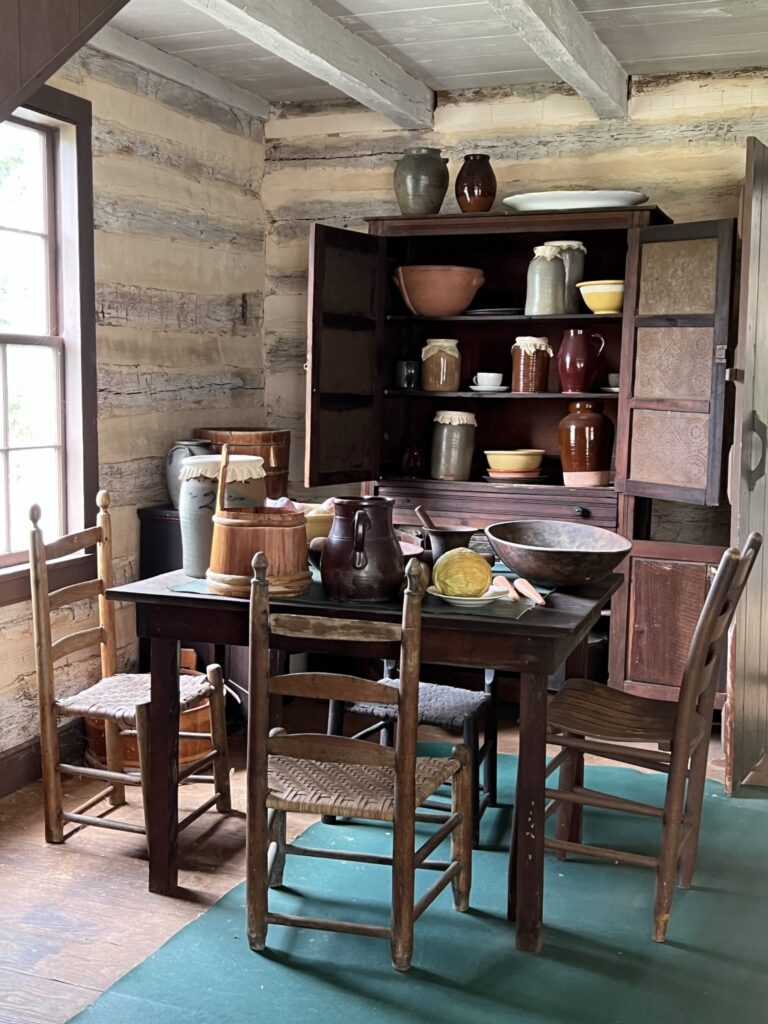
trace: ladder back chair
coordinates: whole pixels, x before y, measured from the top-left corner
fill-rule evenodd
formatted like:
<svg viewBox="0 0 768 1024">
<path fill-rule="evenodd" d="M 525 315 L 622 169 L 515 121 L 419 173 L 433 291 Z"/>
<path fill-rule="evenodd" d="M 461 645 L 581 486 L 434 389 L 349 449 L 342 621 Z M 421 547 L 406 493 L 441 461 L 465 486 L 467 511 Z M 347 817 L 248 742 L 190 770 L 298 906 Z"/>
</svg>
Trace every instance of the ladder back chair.
<svg viewBox="0 0 768 1024">
<path fill-rule="evenodd" d="M 46 842 L 59 844 L 81 828 L 90 825 L 147 835 L 148 815 L 148 759 L 150 674 L 117 673 L 117 645 L 113 603 L 105 598 L 112 581 L 110 494 L 102 489 L 97 496 L 98 513 L 96 526 L 45 544 L 39 524 L 42 512 L 37 504 L 31 508 L 30 566 L 35 657 L 38 688 Z M 212 749 L 179 772 L 179 781 L 213 782 L 215 794 L 178 823 L 180 830 L 213 805 L 223 814 L 231 809 L 223 678 L 220 666 L 210 665 L 206 675 L 181 675 L 181 711 L 205 697 L 210 703 L 211 733 L 182 733 L 183 738 L 209 740 Z M 104 720 L 107 769 L 60 762 L 58 718 L 83 716 Z M 56 697 L 56 663 L 99 646 L 102 676 L 98 682 L 66 697 Z M 52 561 L 96 546 L 97 577 L 49 593 L 48 564 Z M 77 775 L 104 781 L 108 785 L 72 811 L 63 810 L 61 774 Z M 96 599 L 98 603 L 98 625 L 61 632 L 53 624 L 60 618 L 59 610 L 76 602 Z M 145 825 L 106 817 L 114 808 L 125 805 L 125 786 L 142 787 Z M 136 736 L 140 767 L 138 773 L 124 770 L 122 737 Z M 87 812 L 106 799 L 109 806 L 99 814 Z M 201 775 L 207 768 L 212 774 Z"/>
<path fill-rule="evenodd" d="M 480 820 L 487 807 L 497 805 L 497 698 L 494 669 L 486 669 L 484 675 L 484 690 L 480 691 L 423 681 L 419 683 L 418 709 L 418 725 L 437 727 L 446 731 L 461 730 L 463 743 L 469 751 L 472 779 L 473 844 L 479 846 Z M 328 734 L 342 734 L 346 712 L 377 719 L 376 723 L 356 734 L 359 739 L 379 731 L 382 743 L 392 745 L 398 717 L 398 705 L 357 700 L 347 703 L 333 702 L 329 711 Z M 389 675 L 397 663 L 385 658 L 384 675 L 380 682 L 391 687 L 400 687 L 399 679 Z M 424 806 L 428 809 L 445 810 L 445 800 L 428 800 Z"/>
<path fill-rule="evenodd" d="M 471 879 L 472 827 L 470 760 L 466 748 L 457 744 L 449 758 L 417 758 L 416 749 L 423 579 L 418 561 L 408 563 L 401 624 L 269 613 L 267 558 L 260 552 L 253 560 L 250 647 L 251 703 L 248 728 L 247 803 L 247 922 L 250 947 L 257 951 L 265 949 L 269 923 L 361 934 L 390 940 L 393 967 L 404 972 L 412 962 L 414 922 L 450 882 L 455 910 L 468 910 Z M 392 866 L 391 920 L 388 924 L 364 923 L 272 913 L 268 907 L 268 888 L 281 885 L 287 854 L 344 859 Z M 398 705 L 400 717 L 394 748 L 365 740 L 325 734 L 285 734 L 283 730 L 269 730 L 269 694 L 326 701 L 359 699 Z M 279 648 L 281 638 L 300 638 L 347 654 L 364 649 L 373 657 L 400 656 L 401 676 L 399 689 L 353 676 L 309 672 L 269 676 L 270 641 Z M 286 814 L 290 811 L 392 822 L 393 844 L 391 856 L 294 847 L 286 843 Z M 452 811 L 447 819 L 416 849 L 416 808 L 450 778 L 452 782 Z M 418 900 L 415 895 L 415 869 L 425 868 L 440 872 L 435 882 Z M 451 844 L 449 860 L 434 860 L 429 857 L 449 835 Z"/>
<path fill-rule="evenodd" d="M 559 768 L 558 789 L 546 789 L 547 814 L 556 813 L 556 837 L 544 839 L 560 860 L 572 852 L 652 868 L 656 873 L 653 937 L 658 943 L 666 939 L 676 875 L 681 888 L 691 887 L 697 853 L 716 685 L 731 622 L 762 543 L 761 534 L 752 533 L 740 553 L 737 547 L 725 551 L 697 622 L 687 658 L 677 703 L 643 698 L 584 679 L 569 679 L 548 708 L 548 742 L 563 748 L 548 765 L 547 776 Z M 652 856 L 589 845 L 581 841 L 581 812 L 583 805 L 658 818 L 662 824 L 659 854 Z M 584 788 L 584 754 L 591 754 L 668 774 L 663 808 Z M 632 744 L 657 744 L 657 750 Z"/>
</svg>

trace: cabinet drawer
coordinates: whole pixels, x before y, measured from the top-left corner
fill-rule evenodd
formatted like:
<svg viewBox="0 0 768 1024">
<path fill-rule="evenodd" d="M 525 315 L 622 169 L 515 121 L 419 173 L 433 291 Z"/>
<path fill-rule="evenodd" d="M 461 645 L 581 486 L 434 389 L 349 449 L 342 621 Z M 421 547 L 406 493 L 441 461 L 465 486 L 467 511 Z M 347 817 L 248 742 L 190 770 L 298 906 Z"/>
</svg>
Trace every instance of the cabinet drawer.
<svg viewBox="0 0 768 1024">
<path fill-rule="evenodd" d="M 504 487 L 492 484 L 417 480 L 413 481 L 383 480 L 376 484 L 375 493 L 396 500 L 395 522 L 402 525 L 420 525 L 414 509 L 421 504 L 440 525 L 466 525 L 484 527 L 495 522 L 516 519 L 557 519 L 582 522 L 612 530 L 617 528 L 617 496 L 611 488 L 571 488 L 548 486 L 528 486 Z"/>
</svg>

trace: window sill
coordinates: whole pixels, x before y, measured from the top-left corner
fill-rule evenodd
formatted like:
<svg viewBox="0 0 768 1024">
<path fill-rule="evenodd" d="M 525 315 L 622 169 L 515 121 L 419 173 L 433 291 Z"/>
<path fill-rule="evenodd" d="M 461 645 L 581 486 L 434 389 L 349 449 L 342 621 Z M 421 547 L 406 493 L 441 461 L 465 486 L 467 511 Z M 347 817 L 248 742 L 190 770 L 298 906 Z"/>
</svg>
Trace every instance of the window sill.
<svg viewBox="0 0 768 1024">
<path fill-rule="evenodd" d="M 96 577 L 96 554 L 85 554 L 58 560 L 48 566 L 49 586 L 52 591 Z M 27 563 L 0 570 L 0 607 L 23 602 L 31 598 L 29 565 Z"/>
</svg>

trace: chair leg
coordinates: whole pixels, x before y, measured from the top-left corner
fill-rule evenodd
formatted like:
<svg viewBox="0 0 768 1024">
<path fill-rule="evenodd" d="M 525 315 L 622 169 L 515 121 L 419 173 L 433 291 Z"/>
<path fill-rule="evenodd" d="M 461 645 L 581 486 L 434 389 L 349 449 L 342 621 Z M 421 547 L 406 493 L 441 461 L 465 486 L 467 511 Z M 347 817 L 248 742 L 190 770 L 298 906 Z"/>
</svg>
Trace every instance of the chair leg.
<svg viewBox="0 0 768 1024">
<path fill-rule="evenodd" d="M 41 694 L 40 706 L 42 775 L 44 804 L 45 842 L 55 844 L 64 842 L 63 825 L 63 809 L 61 777 L 58 767 L 60 756 L 57 718 L 52 707 L 45 707 L 43 698 Z"/>
<path fill-rule="evenodd" d="M 124 772 L 124 764 L 122 742 L 119 725 L 114 721 L 105 719 L 104 723 L 105 731 L 106 759 L 108 770 L 120 773 Z M 109 796 L 109 803 L 114 807 L 122 806 L 127 802 L 125 787 L 122 783 L 114 782 L 112 786 L 112 790 Z"/>
<path fill-rule="evenodd" d="M 574 842 L 581 842 L 582 806 L 563 801 L 558 805 L 556 813 L 556 835 L 558 839 Z M 584 766 L 584 757 L 581 751 L 569 750 L 566 759 L 560 769 L 558 784 L 558 789 L 567 792 L 583 784 Z M 557 860 L 566 860 L 566 851 L 558 850 L 555 853 Z"/>
<path fill-rule="evenodd" d="M 344 701 L 334 700 L 330 700 L 329 703 L 327 729 L 327 735 L 343 735 L 345 714 L 346 709 Z M 321 821 L 325 824 L 335 824 L 337 819 L 335 815 L 321 815 Z"/>
<path fill-rule="evenodd" d="M 404 821 L 398 821 L 396 812 L 394 827 L 392 877 L 391 955 L 393 966 L 399 971 L 407 971 L 411 965 L 413 950 L 415 888 L 415 821 L 412 817 Z"/>
<path fill-rule="evenodd" d="M 276 843 L 276 850 L 269 878 L 269 887 L 274 888 L 282 886 L 286 859 L 286 827 L 287 815 L 284 810 L 275 810 L 271 835 L 271 842 Z"/>
<path fill-rule="evenodd" d="M 461 768 L 452 778 L 452 813 L 461 815 L 461 823 L 451 832 L 451 859 L 461 864 L 461 869 L 452 881 L 452 888 L 454 909 L 461 912 L 468 911 L 471 886 L 472 864 L 472 852 L 474 841 L 473 796 L 478 792 L 473 786 L 473 775 L 469 753 L 465 750 L 455 752 L 462 760 Z"/>
<path fill-rule="evenodd" d="M 149 851 L 150 817 L 149 738 L 150 703 L 145 703 L 136 706 L 136 729 L 139 758 L 143 811 L 146 833 L 147 850 Z"/>
<path fill-rule="evenodd" d="M 489 806 L 497 806 L 497 775 L 498 753 L 498 700 L 495 679 L 495 670 L 486 668 L 484 690 L 491 697 L 486 707 L 484 723 L 484 739 L 486 750 L 483 766 L 483 785 Z"/>
<path fill-rule="evenodd" d="M 218 795 L 215 808 L 222 814 L 231 811 L 231 797 L 228 746 L 223 675 L 219 665 L 210 665 L 207 671 L 207 677 L 214 689 L 209 698 L 212 742 L 218 753 L 212 765 L 215 790 Z"/>
<path fill-rule="evenodd" d="M 680 857 L 679 876 L 679 887 L 686 889 L 691 887 L 697 858 L 706 775 L 709 752 L 707 739 L 705 736 L 699 743 L 692 756 L 687 790 L 684 820 L 687 827 L 690 831 L 690 836 Z"/>
<path fill-rule="evenodd" d="M 269 879 L 268 874 L 268 853 L 269 843 L 268 810 L 263 806 L 250 808 L 248 813 L 246 899 L 248 940 L 250 948 L 255 951 L 262 951 L 266 948 Z"/>
<path fill-rule="evenodd" d="M 657 942 L 664 942 L 666 938 L 675 884 L 679 854 L 680 828 L 684 803 L 686 782 L 685 773 L 680 771 L 674 772 L 674 764 L 670 774 L 664 808 L 662 834 L 658 865 L 656 872 L 656 887 L 654 908 L 653 939 Z"/>
<path fill-rule="evenodd" d="M 470 760 L 469 768 L 471 781 L 471 792 L 470 796 L 473 843 L 476 848 L 479 844 L 480 822 L 480 780 L 479 745 L 477 719 L 474 714 L 469 714 L 464 717 L 463 726 L 463 743 L 469 752 Z M 456 785 L 456 775 L 451 784 Z"/>
</svg>

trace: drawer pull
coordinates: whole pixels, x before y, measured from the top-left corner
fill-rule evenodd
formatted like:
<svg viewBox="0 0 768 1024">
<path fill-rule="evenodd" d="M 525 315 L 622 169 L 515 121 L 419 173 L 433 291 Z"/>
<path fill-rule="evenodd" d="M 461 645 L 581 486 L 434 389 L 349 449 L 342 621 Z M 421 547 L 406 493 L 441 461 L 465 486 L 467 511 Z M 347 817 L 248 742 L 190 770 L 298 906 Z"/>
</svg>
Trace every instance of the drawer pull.
<svg viewBox="0 0 768 1024">
<path fill-rule="evenodd" d="M 575 505 L 571 510 L 574 517 L 584 518 L 588 515 L 587 511 L 583 506 Z"/>
</svg>

